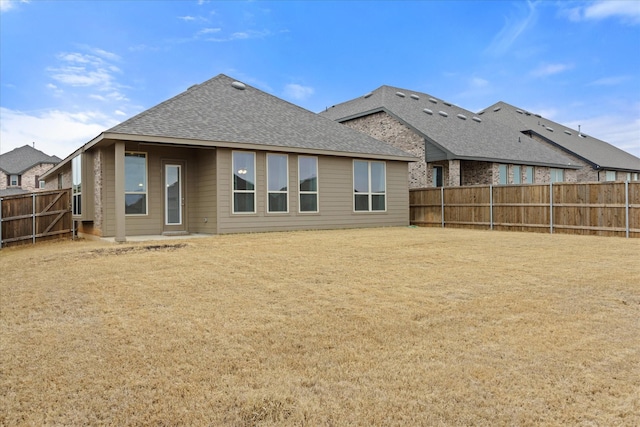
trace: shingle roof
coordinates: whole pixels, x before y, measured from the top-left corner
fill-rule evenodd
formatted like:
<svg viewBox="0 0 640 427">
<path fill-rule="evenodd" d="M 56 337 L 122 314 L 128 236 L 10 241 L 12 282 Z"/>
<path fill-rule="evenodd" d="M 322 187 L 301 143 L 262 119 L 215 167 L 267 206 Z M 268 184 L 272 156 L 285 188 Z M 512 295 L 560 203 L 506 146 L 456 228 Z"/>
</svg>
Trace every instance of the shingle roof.
<svg viewBox="0 0 640 427">
<path fill-rule="evenodd" d="M 565 150 L 582 158 L 597 167 L 605 169 L 619 169 L 640 171 L 640 159 L 608 143 L 538 115 L 503 102 L 499 102 L 483 110 L 480 117 L 495 120 L 520 131 L 532 131 L 551 141 Z"/>
<path fill-rule="evenodd" d="M 190 140 L 241 143 L 286 149 L 303 149 L 335 152 L 337 156 L 349 153 L 382 156 L 408 161 L 415 160 L 412 156 L 390 145 L 375 139 L 245 84 L 239 83 L 229 77 L 221 74 L 131 118 L 105 132 L 110 135 L 118 134 Z"/>
<path fill-rule="evenodd" d="M 487 120 L 470 111 L 424 93 L 388 86 L 381 87 L 363 96 L 329 108 L 319 115 L 341 122 L 380 111 L 385 111 L 415 130 L 429 141 L 446 152 L 449 158 L 456 159 L 481 160 L 562 167 L 578 167 L 570 158 L 525 135 L 514 129 L 492 120 Z"/>
<path fill-rule="evenodd" d="M 3 170 L 7 174 L 21 174 L 25 172 L 29 169 L 37 165 L 44 163 L 51 164 L 57 164 L 62 160 L 56 156 L 50 156 L 36 149 L 29 145 L 25 145 L 15 149 L 4 154 L 0 155 L 0 170 Z"/>
</svg>

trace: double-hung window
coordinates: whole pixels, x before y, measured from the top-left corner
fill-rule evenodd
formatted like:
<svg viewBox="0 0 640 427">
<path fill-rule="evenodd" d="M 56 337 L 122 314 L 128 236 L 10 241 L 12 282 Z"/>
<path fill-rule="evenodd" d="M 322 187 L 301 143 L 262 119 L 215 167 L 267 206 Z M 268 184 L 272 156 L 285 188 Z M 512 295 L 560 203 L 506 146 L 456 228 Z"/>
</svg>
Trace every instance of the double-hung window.
<svg viewBox="0 0 640 427">
<path fill-rule="evenodd" d="M 530 184 L 534 183 L 534 167 L 532 166 L 526 166 L 525 173 L 525 182 Z"/>
<path fill-rule="evenodd" d="M 508 184 L 508 166 L 505 164 L 499 164 L 498 169 L 498 182 L 500 185 L 504 185 Z"/>
<path fill-rule="evenodd" d="M 232 155 L 233 173 L 233 197 L 232 201 L 233 205 L 232 209 L 234 213 L 255 213 L 255 153 L 251 152 L 238 151 L 234 151 Z"/>
<path fill-rule="evenodd" d="M 299 212 L 318 212 L 318 164 L 317 157 L 299 156 L 298 159 L 299 185 Z"/>
<path fill-rule="evenodd" d="M 564 180 L 564 170 L 562 169 L 551 168 L 550 171 L 550 182 L 552 183 L 563 182 Z"/>
<path fill-rule="evenodd" d="M 616 172 L 614 171 L 606 171 L 605 174 L 605 180 L 608 181 L 615 181 L 616 179 Z"/>
<path fill-rule="evenodd" d="M 11 187 L 15 187 L 20 186 L 20 176 L 16 174 L 11 174 L 10 176 L 9 174 L 8 186 Z"/>
<path fill-rule="evenodd" d="M 80 216 L 82 212 L 82 153 L 72 159 L 72 214 L 75 216 Z"/>
<path fill-rule="evenodd" d="M 386 211 L 386 168 L 384 162 L 354 160 L 353 165 L 354 199 L 354 211 Z"/>
<path fill-rule="evenodd" d="M 512 167 L 513 177 L 513 184 L 521 184 L 521 166 L 517 165 L 515 165 Z"/>
<path fill-rule="evenodd" d="M 125 214 L 130 215 L 147 215 L 147 161 L 145 153 L 125 152 Z"/>
<path fill-rule="evenodd" d="M 288 212 L 288 156 L 284 154 L 267 154 L 267 177 L 268 199 L 268 212 L 273 213 L 284 213 Z"/>
</svg>

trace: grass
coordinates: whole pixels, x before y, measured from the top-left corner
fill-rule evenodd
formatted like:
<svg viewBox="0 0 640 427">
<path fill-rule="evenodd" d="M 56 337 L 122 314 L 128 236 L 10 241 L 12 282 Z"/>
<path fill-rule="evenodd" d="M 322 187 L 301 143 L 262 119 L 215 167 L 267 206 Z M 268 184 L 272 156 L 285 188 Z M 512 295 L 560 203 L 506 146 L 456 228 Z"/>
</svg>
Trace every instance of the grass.
<svg viewBox="0 0 640 427">
<path fill-rule="evenodd" d="M 373 229 L 231 235 L 191 240 L 117 245 L 86 241 L 50 243 L 0 250 L 0 425 L 213 425 L 217 426 L 474 425 L 575 425 L 640 426 L 640 241 L 636 239 L 418 228 Z"/>
</svg>

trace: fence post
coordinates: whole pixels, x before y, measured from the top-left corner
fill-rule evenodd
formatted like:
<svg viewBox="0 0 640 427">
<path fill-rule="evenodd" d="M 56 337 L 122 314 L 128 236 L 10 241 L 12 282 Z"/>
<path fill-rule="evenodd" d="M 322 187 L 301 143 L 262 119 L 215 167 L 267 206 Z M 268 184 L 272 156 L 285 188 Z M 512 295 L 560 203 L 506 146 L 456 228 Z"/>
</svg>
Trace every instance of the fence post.
<svg viewBox="0 0 640 427">
<path fill-rule="evenodd" d="M 0 250 L 2 247 L 2 227 L 3 229 L 2 220 L 2 203 L 3 199 L 4 198 L 0 197 Z"/>
<path fill-rule="evenodd" d="M 630 225 L 629 210 L 629 182 L 625 180 L 625 220 L 626 234 L 626 238 L 629 238 Z"/>
<path fill-rule="evenodd" d="M 550 216 L 549 220 L 550 224 L 550 234 L 553 234 L 553 182 L 550 182 L 549 190 L 550 192 L 549 198 L 550 208 Z"/>
<path fill-rule="evenodd" d="M 32 243 L 35 244 L 36 242 L 36 203 L 35 201 L 36 193 L 33 193 L 32 196 Z"/>
<path fill-rule="evenodd" d="M 445 209 L 444 204 L 444 186 L 441 187 L 441 228 L 443 228 L 445 227 L 445 223 L 444 210 Z"/>
<path fill-rule="evenodd" d="M 493 230 L 493 185 L 491 185 L 489 186 L 490 192 L 490 230 Z"/>
</svg>

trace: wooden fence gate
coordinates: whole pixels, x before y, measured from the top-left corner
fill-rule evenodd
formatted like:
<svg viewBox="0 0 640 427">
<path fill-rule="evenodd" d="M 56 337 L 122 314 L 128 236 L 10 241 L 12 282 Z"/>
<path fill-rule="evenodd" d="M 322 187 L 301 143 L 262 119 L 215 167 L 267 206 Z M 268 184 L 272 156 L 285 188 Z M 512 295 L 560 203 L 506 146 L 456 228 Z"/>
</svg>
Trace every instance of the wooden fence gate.
<svg viewBox="0 0 640 427">
<path fill-rule="evenodd" d="M 0 197 L 0 248 L 8 246 L 72 236 L 73 232 L 71 209 L 70 189 L 46 191 Z"/>
</svg>

